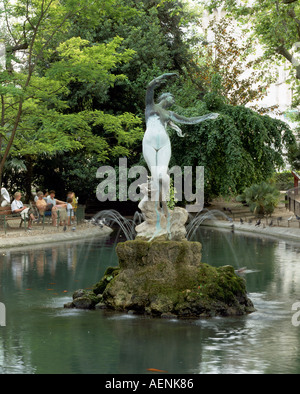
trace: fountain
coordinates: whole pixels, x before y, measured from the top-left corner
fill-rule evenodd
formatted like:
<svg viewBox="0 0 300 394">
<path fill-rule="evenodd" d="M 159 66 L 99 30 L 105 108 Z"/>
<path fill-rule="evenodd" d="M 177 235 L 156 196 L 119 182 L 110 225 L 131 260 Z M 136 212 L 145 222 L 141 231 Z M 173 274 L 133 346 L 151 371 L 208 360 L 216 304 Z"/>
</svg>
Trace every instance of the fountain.
<svg viewBox="0 0 300 394">
<path fill-rule="evenodd" d="M 141 223 L 142 219 L 141 214 L 137 211 L 132 219 L 128 219 L 121 215 L 118 211 L 114 210 L 102 210 L 95 215 L 92 219 L 92 221 L 95 225 L 99 225 L 101 226 L 105 225 L 109 227 L 116 225 L 118 225 L 120 229 L 123 233 L 127 240 L 131 240 L 135 239 L 136 235 L 135 226 Z"/>
<path fill-rule="evenodd" d="M 103 277 L 91 291 L 79 290 L 74 293 L 72 302 L 65 307 L 108 309 L 153 316 L 166 317 L 193 318 L 215 316 L 242 315 L 254 311 L 252 302 L 247 296 L 245 281 L 235 273 L 233 266 L 213 267 L 201 262 L 201 243 L 188 240 L 197 228 L 213 211 L 202 216 L 197 215 L 186 228 L 188 213 L 184 208 L 176 207 L 171 211 L 167 205 L 170 186 L 168 167 L 171 154 L 171 145 L 166 129 L 167 124 L 177 131 L 178 136 L 183 137 L 181 130 L 174 122 L 186 124 L 195 124 L 208 119 L 215 119 L 219 114 L 210 114 L 198 117 L 186 118 L 169 111 L 169 106 L 173 104 L 173 95 L 163 93 L 158 104 L 154 104 L 154 89 L 174 74 L 164 74 L 149 83 L 146 96 L 146 130 L 143 141 L 143 155 L 152 174 L 147 183 L 139 185 L 144 196 L 139 205 L 142 214 L 135 216 L 134 220 L 125 219 L 115 211 L 103 211 L 96 215 L 95 220 L 111 221 L 119 225 L 126 237 L 127 241 L 117 243 L 116 250 L 120 266 L 108 268 Z M 134 221 L 138 219 L 139 225 Z"/>
<path fill-rule="evenodd" d="M 216 215 L 221 215 L 224 219 L 232 223 L 232 219 L 227 216 L 224 212 L 215 209 L 213 210 L 204 209 L 200 212 L 198 212 L 196 216 L 190 220 L 190 221 L 186 227 L 187 234 L 186 238 L 189 240 L 193 239 L 194 234 L 202 223 L 206 220 L 209 219 L 216 219 Z M 203 214 L 204 210 L 207 212 Z"/>
</svg>

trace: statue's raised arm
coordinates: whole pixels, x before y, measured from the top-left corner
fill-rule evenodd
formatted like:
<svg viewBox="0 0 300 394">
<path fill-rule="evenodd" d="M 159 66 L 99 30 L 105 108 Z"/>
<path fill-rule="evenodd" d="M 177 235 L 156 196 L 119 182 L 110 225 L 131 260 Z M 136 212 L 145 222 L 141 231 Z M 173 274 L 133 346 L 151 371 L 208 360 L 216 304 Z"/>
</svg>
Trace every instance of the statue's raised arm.
<svg viewBox="0 0 300 394">
<path fill-rule="evenodd" d="M 166 73 L 152 80 L 148 85 L 146 93 L 145 105 L 145 109 L 146 121 L 151 112 L 154 108 L 155 107 L 154 96 L 154 92 L 155 88 L 159 86 L 166 81 L 166 79 L 170 78 L 171 77 L 177 76 L 177 74 L 175 73 Z"/>
</svg>

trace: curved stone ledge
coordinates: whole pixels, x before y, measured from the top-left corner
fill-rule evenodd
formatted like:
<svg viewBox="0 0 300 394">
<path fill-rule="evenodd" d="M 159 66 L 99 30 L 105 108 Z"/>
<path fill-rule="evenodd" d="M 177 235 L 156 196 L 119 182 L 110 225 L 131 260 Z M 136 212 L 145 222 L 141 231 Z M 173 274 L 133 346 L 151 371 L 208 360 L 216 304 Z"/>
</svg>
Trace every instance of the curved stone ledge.
<svg viewBox="0 0 300 394">
<path fill-rule="evenodd" d="M 6 249 L 30 246 L 35 245 L 39 245 L 70 241 L 77 240 L 82 240 L 97 236 L 106 236 L 112 233 L 112 229 L 106 226 L 102 228 L 97 227 L 93 226 L 93 227 L 78 226 L 74 232 L 70 230 L 65 232 L 64 233 L 62 229 L 50 232 L 46 230 L 42 232 L 38 228 L 34 228 L 31 232 L 18 234 L 10 234 L 5 237 L 0 238 L 0 249 Z"/>
</svg>

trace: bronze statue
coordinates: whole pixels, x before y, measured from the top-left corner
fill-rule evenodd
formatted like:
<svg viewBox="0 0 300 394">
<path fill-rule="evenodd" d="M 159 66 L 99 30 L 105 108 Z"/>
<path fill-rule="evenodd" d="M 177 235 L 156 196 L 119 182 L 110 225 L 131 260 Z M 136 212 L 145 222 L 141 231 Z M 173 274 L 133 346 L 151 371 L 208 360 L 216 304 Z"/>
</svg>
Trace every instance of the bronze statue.
<svg viewBox="0 0 300 394">
<path fill-rule="evenodd" d="M 166 201 L 168 200 L 170 185 L 170 178 L 168 174 L 168 167 L 171 156 L 171 145 L 169 136 L 166 130 L 168 126 L 174 129 L 179 137 L 184 137 L 180 128 L 174 122 L 182 124 L 196 124 L 208 119 L 213 119 L 217 118 L 218 114 L 212 113 L 203 116 L 187 118 L 168 110 L 175 102 L 173 95 L 169 93 L 165 93 L 160 96 L 157 105 L 154 101 L 154 92 L 155 88 L 161 85 L 168 78 L 176 76 L 176 73 L 166 73 L 156 78 L 149 83 L 146 94 L 146 106 L 145 111 L 146 129 L 143 140 L 143 155 L 151 173 L 151 187 L 152 193 L 151 200 L 161 203 L 161 207 L 157 206 L 157 210 L 162 208 L 167 218 L 169 217 Z"/>
</svg>

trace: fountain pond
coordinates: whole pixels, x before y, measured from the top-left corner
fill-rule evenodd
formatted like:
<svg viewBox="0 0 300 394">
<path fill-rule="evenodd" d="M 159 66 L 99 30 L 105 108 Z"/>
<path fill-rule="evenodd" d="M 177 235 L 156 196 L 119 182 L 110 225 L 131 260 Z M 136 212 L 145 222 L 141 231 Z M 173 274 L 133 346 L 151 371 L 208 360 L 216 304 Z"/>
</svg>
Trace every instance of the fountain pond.
<svg viewBox="0 0 300 394">
<path fill-rule="evenodd" d="M 79 374 L 90 373 L 105 374 L 152 373 L 149 369 L 154 368 L 176 374 L 223 373 L 300 373 L 300 328 L 292 325 L 292 305 L 299 300 L 300 288 L 300 244 L 264 238 L 201 227 L 193 236 L 203 244 L 202 261 L 218 266 L 230 264 L 236 268 L 247 266 L 245 277 L 249 296 L 255 304 L 256 312 L 246 316 L 194 320 L 158 319 L 122 313 L 112 313 L 102 310 L 64 309 L 62 305 L 70 300 L 75 289 L 88 287 L 104 274 L 106 268 L 117 263 L 113 237 L 34 248 L 2 250 L 0 256 L 0 301 L 6 305 L 6 327 L 0 327 L 0 373 L 62 373 Z"/>
</svg>

